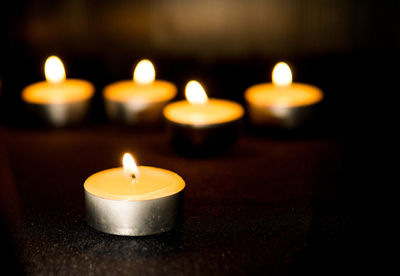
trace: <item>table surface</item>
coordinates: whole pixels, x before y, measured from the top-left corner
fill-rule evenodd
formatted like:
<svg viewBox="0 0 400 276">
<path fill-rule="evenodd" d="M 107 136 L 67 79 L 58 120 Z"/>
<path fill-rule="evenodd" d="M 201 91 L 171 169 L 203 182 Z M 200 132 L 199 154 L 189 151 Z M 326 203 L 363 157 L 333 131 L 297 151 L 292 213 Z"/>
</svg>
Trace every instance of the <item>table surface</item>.
<svg viewBox="0 0 400 276">
<path fill-rule="evenodd" d="M 337 135 L 280 137 L 256 134 L 243 133 L 234 147 L 226 153 L 211 157 L 195 158 L 178 155 L 170 146 L 168 137 L 164 129 L 150 130 L 138 130 L 104 124 L 59 130 L 27 128 L 0 127 L 1 206 L 3 222 L 5 250 L 9 259 L 6 264 L 17 272 L 32 274 L 78 274 L 82 275 L 113 274 L 243 274 L 267 272 L 277 274 L 307 272 L 328 273 L 344 262 L 355 216 L 351 209 L 352 195 L 347 187 L 346 144 L 343 138 Z M 140 164 L 160 167 L 174 171 L 183 177 L 186 182 L 183 225 L 167 233 L 145 237 L 124 237 L 105 234 L 90 228 L 85 221 L 83 182 L 91 174 L 104 169 L 120 166 L 121 156 L 126 151 L 132 152 Z"/>
</svg>

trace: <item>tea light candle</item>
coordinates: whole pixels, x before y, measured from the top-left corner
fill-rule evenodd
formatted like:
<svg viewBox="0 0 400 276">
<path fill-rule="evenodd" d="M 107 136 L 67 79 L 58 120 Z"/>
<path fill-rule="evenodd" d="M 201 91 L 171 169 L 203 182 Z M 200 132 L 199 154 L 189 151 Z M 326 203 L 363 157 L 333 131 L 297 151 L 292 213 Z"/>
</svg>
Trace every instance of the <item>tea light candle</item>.
<svg viewBox="0 0 400 276">
<path fill-rule="evenodd" d="M 178 223 L 181 213 L 185 183 L 183 179 L 175 173 L 170 171 L 154 167 L 144 166 L 136 166 L 135 162 L 132 156 L 128 153 L 123 156 L 123 167 L 110 169 L 98 172 L 90 176 L 84 183 L 86 212 L 87 221 L 89 225 L 98 230 L 110 234 L 130 236 L 141 236 L 161 233 L 170 230 Z"/>
<path fill-rule="evenodd" d="M 24 88 L 22 92 L 22 99 L 32 111 L 35 114 L 45 122 L 54 126 L 59 127 L 76 123 L 83 120 L 89 108 L 90 101 L 94 93 L 94 87 L 90 82 L 79 79 L 66 79 L 64 67 L 60 59 L 55 56 L 50 56 L 45 63 L 45 74 L 46 80 L 32 84 Z"/>
<path fill-rule="evenodd" d="M 133 81 L 131 80 L 120 81 L 109 85 L 104 88 L 103 93 L 105 104 L 106 113 L 110 119 L 133 125 L 159 124 L 162 120 L 162 110 L 167 103 L 175 97 L 177 91 L 176 87 L 173 83 L 161 80 L 155 80 L 155 70 L 153 64 L 148 60 L 142 60 L 137 65 L 134 71 Z"/>
<path fill-rule="evenodd" d="M 253 85 L 246 90 L 244 95 L 248 111 L 249 118 L 251 123 L 258 126 L 271 126 L 289 129 L 299 127 L 309 120 L 317 103 L 323 99 L 323 94 L 322 90 L 312 85 L 300 83 L 292 83 L 292 76 L 290 68 L 286 63 L 280 62 L 273 68 L 272 79 L 273 83 L 265 83 Z"/>
<path fill-rule="evenodd" d="M 208 153 L 225 149 L 231 145 L 236 140 L 238 129 L 238 124 L 244 113 L 243 107 L 237 103 L 231 101 L 219 99 L 208 99 L 207 95 L 199 82 L 195 81 L 191 81 L 187 83 L 185 90 L 186 100 L 178 101 L 167 105 L 164 109 L 164 116 L 169 124 L 172 135 L 172 140 L 173 144 L 177 149 L 187 153 Z"/>
</svg>

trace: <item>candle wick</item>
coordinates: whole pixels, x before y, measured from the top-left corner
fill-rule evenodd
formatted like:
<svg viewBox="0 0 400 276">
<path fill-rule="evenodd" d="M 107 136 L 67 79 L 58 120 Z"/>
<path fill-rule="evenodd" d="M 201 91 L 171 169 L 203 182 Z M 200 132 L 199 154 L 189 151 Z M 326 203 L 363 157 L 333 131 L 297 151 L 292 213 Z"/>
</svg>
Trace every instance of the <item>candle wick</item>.
<svg viewBox="0 0 400 276">
<path fill-rule="evenodd" d="M 135 174 L 133 172 L 130 176 L 132 179 L 132 184 L 134 184 L 136 182 L 137 178 Z"/>
</svg>

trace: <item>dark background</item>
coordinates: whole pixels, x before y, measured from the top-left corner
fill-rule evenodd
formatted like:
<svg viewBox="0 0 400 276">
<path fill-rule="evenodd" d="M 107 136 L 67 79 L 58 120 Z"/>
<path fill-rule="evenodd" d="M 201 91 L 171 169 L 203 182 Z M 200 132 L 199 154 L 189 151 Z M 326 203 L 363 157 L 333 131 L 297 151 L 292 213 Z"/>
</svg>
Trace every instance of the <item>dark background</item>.
<svg viewBox="0 0 400 276">
<path fill-rule="evenodd" d="M 377 169 L 372 164 L 376 145 L 386 133 L 384 109 L 397 89 L 400 5 L 394 1 L 360 1 L 354 0 L 322 1 L 313 0 L 281 1 L 276 0 L 168 1 L 38 1 L 2 2 L 0 10 L 0 194 L 5 264 L 18 272 L 30 274 L 103 274 L 115 268 L 118 273 L 173 274 L 239 274 L 268 272 L 283 274 L 343 272 L 349 266 L 356 270 L 374 264 L 363 259 L 373 253 L 363 248 L 371 243 L 371 238 L 364 238 L 366 230 L 359 224 L 367 213 L 371 225 L 376 225 L 366 193 Z M 285 60 L 291 65 L 295 81 L 314 84 L 324 89 L 325 99 L 313 125 L 300 131 L 278 135 L 256 134 L 246 125 L 238 143 L 230 152 L 213 158 L 200 159 L 183 157 L 171 150 L 164 129 L 140 130 L 111 125 L 104 116 L 100 91 L 107 83 L 132 77 L 134 65 L 142 58 L 150 58 L 155 65 L 158 78 L 176 82 L 182 99 L 184 86 L 189 79 L 198 79 L 204 86 L 209 96 L 231 99 L 243 103 L 243 92 L 249 85 L 270 80 L 271 71 L 276 61 Z M 82 186 L 84 179 L 94 172 L 119 165 L 123 151 L 134 152 L 141 164 L 158 166 L 175 171 L 187 181 L 184 225 L 175 231 L 149 238 L 121 238 L 98 233 L 85 225 Z M 88 79 L 95 84 L 97 91 L 88 122 L 81 127 L 57 130 L 39 127 L 24 110 L 19 94 L 26 85 L 44 79 L 43 66 L 46 56 L 57 54 L 65 64 L 67 77 Z"/>
</svg>

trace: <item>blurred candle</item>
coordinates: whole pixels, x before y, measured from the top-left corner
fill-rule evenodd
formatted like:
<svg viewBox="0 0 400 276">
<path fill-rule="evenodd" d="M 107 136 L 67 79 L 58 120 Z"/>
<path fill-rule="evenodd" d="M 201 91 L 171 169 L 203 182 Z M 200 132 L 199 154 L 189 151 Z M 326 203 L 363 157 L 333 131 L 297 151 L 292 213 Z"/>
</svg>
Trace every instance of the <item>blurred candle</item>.
<svg viewBox="0 0 400 276">
<path fill-rule="evenodd" d="M 155 70 L 153 64 L 148 60 L 141 60 L 137 65 L 134 71 L 133 80 L 128 80 L 116 82 L 109 85 L 104 88 L 103 93 L 105 104 L 106 113 L 110 119 L 126 123 L 132 125 L 155 125 L 162 122 L 162 110 L 169 101 L 175 97 L 177 91 L 176 87 L 173 83 L 161 80 L 155 80 Z"/>
<path fill-rule="evenodd" d="M 146 166 L 137 166 L 132 156 L 127 152 L 123 157 L 123 167 L 109 169 L 101 171 L 90 176 L 84 183 L 86 212 L 88 224 L 99 231 L 119 235 L 139 236 L 157 234 L 169 230 L 174 227 L 177 223 L 182 210 L 183 191 L 185 186 L 185 182 L 180 176 L 173 172 L 159 168 Z"/>
<path fill-rule="evenodd" d="M 94 93 L 94 87 L 90 82 L 79 79 L 66 79 L 64 67 L 60 59 L 55 56 L 51 56 L 46 60 L 44 69 L 46 80 L 32 84 L 24 88 L 22 92 L 22 98 L 31 110 L 45 122 L 51 125 L 59 127 L 79 122 L 83 120 L 88 110 L 90 101 Z"/>
<path fill-rule="evenodd" d="M 245 92 L 245 99 L 248 111 L 250 122 L 259 126 L 269 126 L 292 129 L 302 125 L 309 120 L 313 112 L 314 106 L 323 99 L 323 92 L 318 88 L 312 85 L 300 83 L 292 83 L 292 74 L 289 66 L 285 62 L 280 62 L 273 68 L 272 79 L 272 83 L 263 83 L 254 85 L 248 88 Z"/>
<path fill-rule="evenodd" d="M 168 104 L 165 108 L 163 113 L 172 131 L 172 137 L 173 145 L 182 150 L 188 152 L 206 153 L 225 149 L 235 141 L 237 136 L 238 124 L 244 113 L 243 107 L 237 103 L 231 101 L 219 99 L 209 99 L 200 83 L 196 81 L 191 81 L 187 83 L 185 90 L 186 100 L 183 100 Z"/>
</svg>

